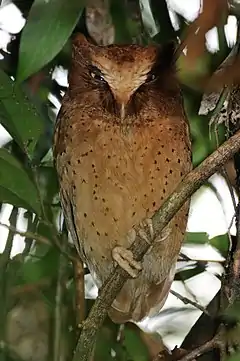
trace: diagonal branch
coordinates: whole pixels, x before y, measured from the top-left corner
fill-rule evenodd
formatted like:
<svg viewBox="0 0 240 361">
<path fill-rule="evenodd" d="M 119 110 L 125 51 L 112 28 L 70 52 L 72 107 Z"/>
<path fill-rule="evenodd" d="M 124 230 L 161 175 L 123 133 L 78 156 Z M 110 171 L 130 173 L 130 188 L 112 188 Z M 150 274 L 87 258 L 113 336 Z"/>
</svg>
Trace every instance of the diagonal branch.
<svg viewBox="0 0 240 361">
<path fill-rule="evenodd" d="M 222 346 L 223 346 L 222 337 L 223 336 L 221 331 L 221 329 L 215 337 L 214 335 L 214 338 L 200 346 L 195 348 L 185 355 L 178 360 L 181 361 L 192 361 L 196 358 L 205 353 L 213 349 L 217 349 L 217 348 L 221 350 Z"/>
<path fill-rule="evenodd" d="M 154 215 L 152 219 L 154 228 L 157 237 L 164 228 L 190 196 L 212 175 L 240 149 L 240 130 L 222 145 L 196 168 L 186 176 L 171 195 L 167 199 L 158 211 Z M 81 334 L 74 354 L 73 361 L 89 361 L 92 355 L 93 349 L 97 336 L 98 331 L 101 327 L 107 315 L 107 312 L 119 291 L 120 291 L 128 277 L 126 271 L 117 266 L 103 286 L 94 304 L 86 321 L 84 321 Z M 151 245 L 138 237 L 130 248 L 136 260 L 141 260 Z"/>
<path fill-rule="evenodd" d="M 210 313 L 207 310 L 207 309 L 196 302 L 191 300 L 191 299 L 188 298 L 183 296 L 177 292 L 173 290 L 169 291 L 177 298 L 183 302 L 185 304 L 189 304 L 193 306 L 197 309 L 198 309 L 205 314 L 210 317 L 211 317 Z"/>
</svg>

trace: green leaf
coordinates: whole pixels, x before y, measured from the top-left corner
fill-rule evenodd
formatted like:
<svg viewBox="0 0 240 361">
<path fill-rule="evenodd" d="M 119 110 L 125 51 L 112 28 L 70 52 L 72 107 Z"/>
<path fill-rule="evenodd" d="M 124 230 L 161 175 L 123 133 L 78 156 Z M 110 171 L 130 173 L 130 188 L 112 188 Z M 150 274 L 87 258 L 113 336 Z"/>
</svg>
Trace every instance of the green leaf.
<svg viewBox="0 0 240 361">
<path fill-rule="evenodd" d="M 38 169 L 38 179 L 40 187 L 41 195 L 45 202 L 51 205 L 53 199 L 57 194 L 58 196 L 59 188 L 58 181 L 56 171 L 54 167 L 52 166 L 40 166 Z"/>
<path fill-rule="evenodd" d="M 7 150 L 2 148 L 0 151 L 0 201 L 23 207 L 28 209 L 40 215 L 41 213 L 41 206 L 40 201 L 38 196 L 38 192 L 35 185 L 29 177 L 25 169 L 21 165 Z"/>
<path fill-rule="evenodd" d="M 134 331 L 135 330 L 129 328 L 125 328 L 124 331 L 124 341 L 123 343 L 129 356 L 132 361 L 145 361 L 149 360 L 149 354 L 148 350 L 146 346 L 142 341 L 138 333 Z"/>
<path fill-rule="evenodd" d="M 155 41 L 161 43 L 166 42 L 170 40 L 172 40 L 176 38 L 176 36 L 170 17 L 167 5 L 167 2 L 164 0 L 161 1 L 157 0 L 150 0 L 149 3 L 154 20 L 156 24 L 159 29 L 158 33 L 154 38 Z"/>
<path fill-rule="evenodd" d="M 131 43 L 131 35 L 129 30 L 129 26 L 128 17 L 126 10 L 126 5 L 124 2 L 117 0 L 111 0 L 110 3 L 110 11 L 115 30 L 115 43 Z"/>
<path fill-rule="evenodd" d="M 43 126 L 42 119 L 35 108 L 26 95 L 20 85 L 18 85 L 12 81 L 10 77 L 0 69 L 0 122 L 13 138 L 22 150 L 31 158 L 38 140 L 43 131 Z"/>
<path fill-rule="evenodd" d="M 20 55 L 17 74 L 17 80 L 21 82 L 36 72 L 52 60 L 61 50 L 67 41 L 76 25 L 83 9 L 84 1 L 78 0 L 73 0 L 69 1 L 63 0 L 51 0 L 47 1 L 39 0 L 35 0 L 30 10 L 26 25 L 23 30 L 20 45 Z"/>
<path fill-rule="evenodd" d="M 227 357 L 227 361 L 239 361 L 240 359 L 240 352 L 238 352 L 228 358 Z"/>
<path fill-rule="evenodd" d="M 115 341 L 114 340 L 114 334 L 110 328 L 104 326 L 99 333 L 95 349 L 95 355 L 94 360 L 98 361 L 102 360 L 109 361 L 115 360 L 114 359 L 111 354 L 111 349 L 114 348 Z"/>
<path fill-rule="evenodd" d="M 209 240 L 207 233 L 203 232 L 187 232 L 185 236 L 185 243 L 198 244 L 204 244 L 208 242 Z"/>
<path fill-rule="evenodd" d="M 13 205 L 27 209 L 29 208 L 29 204 L 22 199 L 19 198 L 18 195 L 15 194 L 4 187 L 3 188 L 0 184 L 0 201 L 4 203 L 8 203 Z M 0 182 L 1 184 L 1 179 Z M 0 163 L 1 165 L 1 161 Z"/>
<path fill-rule="evenodd" d="M 52 279 L 57 277 L 59 261 L 59 252 L 54 248 L 50 248 L 49 250 L 42 258 L 38 259 L 31 258 L 26 262 L 23 264 L 21 269 L 23 280 L 28 283 L 37 282 L 41 280 L 42 279 L 48 278 Z"/>
<path fill-rule="evenodd" d="M 189 279 L 205 271 L 206 269 L 206 264 L 203 263 L 203 262 L 199 262 L 195 265 L 197 266 L 190 267 L 192 268 L 185 269 L 177 273 L 176 274 L 174 279 L 177 281 L 184 281 Z"/>
<path fill-rule="evenodd" d="M 223 257 L 227 257 L 229 245 L 229 241 L 228 236 L 227 234 L 223 234 L 215 237 L 209 240 L 209 243 L 219 251 Z"/>
<path fill-rule="evenodd" d="M 236 301 L 228 307 L 227 308 L 224 312 L 224 314 L 228 317 L 235 319 L 240 320 L 240 301 L 236 300 L 238 301 Z"/>
</svg>

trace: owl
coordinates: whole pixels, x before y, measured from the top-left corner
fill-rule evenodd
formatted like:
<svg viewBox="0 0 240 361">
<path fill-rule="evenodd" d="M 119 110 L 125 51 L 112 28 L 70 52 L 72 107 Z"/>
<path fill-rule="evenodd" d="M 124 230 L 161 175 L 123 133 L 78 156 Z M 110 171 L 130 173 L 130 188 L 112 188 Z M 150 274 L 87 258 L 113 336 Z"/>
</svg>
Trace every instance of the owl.
<svg viewBox="0 0 240 361">
<path fill-rule="evenodd" d="M 129 249 L 136 236 L 136 229 L 144 229 L 146 223 L 153 234 L 151 218 L 165 200 L 191 169 L 191 154 L 188 122 L 184 112 L 183 101 L 177 78 L 173 43 L 160 46 L 117 45 L 99 46 L 89 43 L 83 35 L 78 34 L 73 41 L 72 63 L 69 73 L 69 87 L 64 97 L 55 128 L 53 152 L 60 185 L 60 194 L 62 206 L 69 230 L 81 258 L 88 268 L 96 284 L 100 288 L 118 264 L 129 273 L 129 278 L 112 304 L 109 315 L 114 322 L 139 321 L 148 316 L 152 316 L 159 312 L 167 297 L 174 276 L 177 259 L 184 238 L 189 206 L 187 202 L 171 221 L 160 237 L 153 244 L 141 263 L 135 261 Z"/>
</svg>

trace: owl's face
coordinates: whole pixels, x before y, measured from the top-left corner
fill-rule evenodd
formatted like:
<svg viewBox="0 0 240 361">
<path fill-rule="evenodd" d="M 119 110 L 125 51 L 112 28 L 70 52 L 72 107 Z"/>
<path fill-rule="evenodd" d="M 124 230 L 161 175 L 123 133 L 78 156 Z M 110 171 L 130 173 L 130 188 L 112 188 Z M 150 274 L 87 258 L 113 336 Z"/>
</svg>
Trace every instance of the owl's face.
<svg viewBox="0 0 240 361">
<path fill-rule="evenodd" d="M 163 47 L 151 46 L 145 47 L 134 45 L 123 45 L 97 46 L 89 43 L 82 35 L 78 35 L 75 39 L 73 45 L 73 54 L 72 67 L 69 75 L 70 91 L 80 99 L 84 95 L 88 94 L 91 101 L 101 105 L 102 109 L 118 118 L 122 121 L 127 117 L 136 116 L 144 105 L 150 102 L 159 106 L 159 101 L 168 96 L 173 97 L 178 89 L 177 83 L 175 78 L 174 55 L 174 47 L 173 43 L 167 45 Z"/>
</svg>

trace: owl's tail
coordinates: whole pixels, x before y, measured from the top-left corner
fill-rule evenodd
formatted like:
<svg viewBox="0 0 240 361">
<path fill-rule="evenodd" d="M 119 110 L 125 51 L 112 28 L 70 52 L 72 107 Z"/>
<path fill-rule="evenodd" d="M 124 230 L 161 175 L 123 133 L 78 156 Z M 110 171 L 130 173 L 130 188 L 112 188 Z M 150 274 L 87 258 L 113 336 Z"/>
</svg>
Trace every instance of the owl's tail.
<svg viewBox="0 0 240 361">
<path fill-rule="evenodd" d="M 144 281 L 140 277 L 136 279 L 132 279 L 127 281 L 118 295 L 114 301 L 111 308 L 108 313 L 113 322 L 118 323 L 124 323 L 129 321 L 138 322 L 142 320 L 146 317 L 150 317 L 156 315 L 161 309 L 165 303 L 167 298 L 174 278 L 175 270 L 175 264 L 169 273 L 168 277 L 158 284 L 154 283 L 150 284 L 142 283 Z"/>
</svg>

